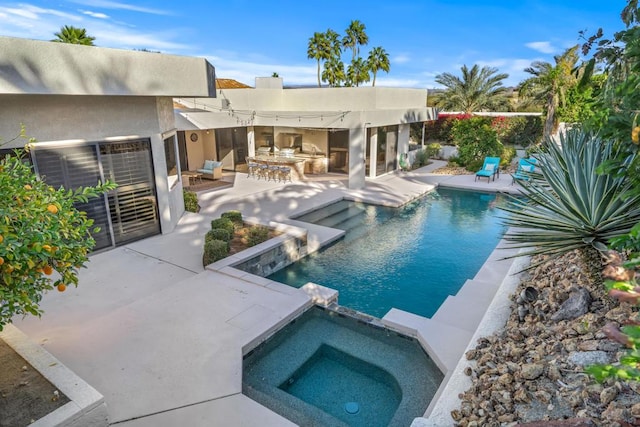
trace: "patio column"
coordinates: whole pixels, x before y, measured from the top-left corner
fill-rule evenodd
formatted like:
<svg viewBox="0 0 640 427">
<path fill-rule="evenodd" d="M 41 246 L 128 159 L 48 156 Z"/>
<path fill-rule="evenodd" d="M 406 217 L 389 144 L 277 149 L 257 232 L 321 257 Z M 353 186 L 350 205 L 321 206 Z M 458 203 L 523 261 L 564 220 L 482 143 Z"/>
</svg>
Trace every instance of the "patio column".
<svg viewBox="0 0 640 427">
<path fill-rule="evenodd" d="M 365 151 L 366 143 L 365 139 L 366 133 L 366 129 L 364 125 L 363 126 L 349 129 L 349 162 L 348 185 L 348 189 L 359 189 L 365 187 Z"/>
</svg>

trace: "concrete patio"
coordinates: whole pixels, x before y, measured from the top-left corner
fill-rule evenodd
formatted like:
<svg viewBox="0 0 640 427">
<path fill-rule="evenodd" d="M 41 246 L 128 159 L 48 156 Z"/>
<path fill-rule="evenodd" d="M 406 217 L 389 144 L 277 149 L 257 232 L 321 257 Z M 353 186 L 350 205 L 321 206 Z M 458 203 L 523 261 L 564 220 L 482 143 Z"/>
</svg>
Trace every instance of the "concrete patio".
<svg viewBox="0 0 640 427">
<path fill-rule="evenodd" d="M 14 325 L 104 395 L 111 424 L 129 427 L 189 425 L 225 426 L 240 425 L 285 426 L 290 422 L 241 394 L 242 347 L 298 314 L 311 304 L 310 298 L 300 290 L 272 282 L 267 285 L 204 269 L 201 264 L 203 237 L 212 219 L 231 209 L 240 210 L 246 218 L 301 225 L 291 217 L 344 198 L 398 206 L 431 190 L 437 185 L 486 191 L 518 192 L 518 188 L 506 174 L 494 182 L 475 181 L 473 175 L 449 176 L 430 173 L 445 162 L 435 162 L 429 166 L 412 172 L 391 174 L 371 181 L 360 191 L 347 190 L 343 176 L 331 175 L 325 179 L 283 184 L 256 180 L 241 174 L 224 177 L 233 181 L 233 187 L 198 194 L 201 213 L 184 215 L 174 232 L 150 238 L 92 256 L 87 269 L 80 273 L 80 287 L 47 294 L 40 305 L 46 313 L 40 318 L 15 319 Z M 402 320 L 402 313 L 390 313 L 388 322 L 414 331 L 424 327 L 420 320 Z M 440 362 L 442 369 L 454 369 L 463 348 Z M 490 268 L 474 280 L 476 285 L 499 280 Z M 432 320 L 444 324 L 461 321 L 439 312 Z M 459 329 L 468 342 L 473 334 L 463 323 L 449 326 Z M 462 291 L 448 303 L 454 308 L 464 297 Z M 482 314 L 474 311 L 471 322 L 478 322 Z M 325 236 L 315 236 L 310 228 L 310 239 L 323 240 Z M 468 289 L 469 299 L 478 295 Z"/>
</svg>

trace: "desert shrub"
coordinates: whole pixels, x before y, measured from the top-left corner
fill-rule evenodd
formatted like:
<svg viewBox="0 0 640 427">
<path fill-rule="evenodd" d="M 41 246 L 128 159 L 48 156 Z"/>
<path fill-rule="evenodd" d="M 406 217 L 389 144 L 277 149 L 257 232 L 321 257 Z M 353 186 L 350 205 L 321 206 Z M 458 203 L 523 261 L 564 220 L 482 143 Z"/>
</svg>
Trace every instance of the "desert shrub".
<svg viewBox="0 0 640 427">
<path fill-rule="evenodd" d="M 437 143 L 430 143 L 425 150 L 427 153 L 427 157 L 430 158 L 435 158 L 439 156 L 440 151 L 442 147 L 441 144 Z"/>
<path fill-rule="evenodd" d="M 242 226 L 243 224 L 243 219 L 242 214 L 240 211 L 236 210 L 230 210 L 232 211 L 228 211 L 221 214 L 221 218 L 227 218 L 233 222 L 236 226 Z"/>
<path fill-rule="evenodd" d="M 208 231 L 205 236 L 205 242 L 213 240 L 221 240 L 227 242 L 230 247 L 230 242 L 234 235 L 227 230 L 218 228 L 220 229 L 213 229 Z"/>
<path fill-rule="evenodd" d="M 423 149 L 416 153 L 415 159 L 413 165 L 414 168 L 418 168 L 426 165 L 429 163 L 428 160 L 429 158 L 428 153 L 426 149 Z"/>
<path fill-rule="evenodd" d="M 199 207 L 196 193 L 191 191 L 183 191 L 183 195 L 185 210 L 189 212 L 197 212 Z"/>
<path fill-rule="evenodd" d="M 265 241 L 269 239 L 269 230 L 267 227 L 260 225 L 256 225 L 251 227 L 248 231 L 247 236 L 247 244 L 249 247 L 254 246 Z"/>
<path fill-rule="evenodd" d="M 470 118 L 471 114 L 462 114 L 448 115 L 440 114 L 437 120 L 433 121 L 425 122 L 425 140 L 430 141 L 439 141 L 446 144 L 453 144 L 453 137 L 451 131 L 454 125 L 459 121 Z"/>
<path fill-rule="evenodd" d="M 210 240 L 205 242 L 204 247 L 203 261 L 203 265 L 206 266 L 212 263 L 224 258 L 228 256 L 229 250 L 228 243 L 224 241 L 220 240 Z"/>
<path fill-rule="evenodd" d="M 497 132 L 492 128 L 490 119 L 483 117 L 474 117 L 466 120 L 458 120 L 455 124 L 452 131 L 454 141 L 458 149 L 458 162 L 463 166 L 470 170 L 477 170 L 476 164 L 480 161 L 480 167 L 485 157 L 489 156 L 494 157 L 501 157 L 504 148 L 498 139 Z"/>
<path fill-rule="evenodd" d="M 227 218 L 219 218 L 211 221 L 211 229 L 222 229 L 226 230 L 231 234 L 233 234 L 235 229 L 234 223 L 229 219 Z"/>
</svg>

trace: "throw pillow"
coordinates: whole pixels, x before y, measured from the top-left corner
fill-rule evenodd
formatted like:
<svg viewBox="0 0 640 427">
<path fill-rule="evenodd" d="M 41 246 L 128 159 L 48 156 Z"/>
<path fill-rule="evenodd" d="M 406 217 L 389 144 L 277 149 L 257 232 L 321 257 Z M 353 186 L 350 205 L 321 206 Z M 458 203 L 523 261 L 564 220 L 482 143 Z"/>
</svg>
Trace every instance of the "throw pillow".
<svg viewBox="0 0 640 427">
<path fill-rule="evenodd" d="M 205 160 L 203 169 L 205 169 L 212 170 L 214 167 L 214 161 L 212 160 Z"/>
</svg>

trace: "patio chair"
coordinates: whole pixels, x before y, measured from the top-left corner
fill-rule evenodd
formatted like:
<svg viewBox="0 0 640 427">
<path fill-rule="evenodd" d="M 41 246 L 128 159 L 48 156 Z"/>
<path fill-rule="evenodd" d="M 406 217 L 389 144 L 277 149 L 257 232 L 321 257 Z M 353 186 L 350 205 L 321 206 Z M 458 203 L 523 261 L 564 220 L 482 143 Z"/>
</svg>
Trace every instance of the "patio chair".
<svg viewBox="0 0 640 427">
<path fill-rule="evenodd" d="M 519 160 L 518 165 L 516 171 L 512 175 L 512 186 L 517 180 L 530 181 L 530 174 L 534 171 L 537 164 L 537 159 L 533 158 L 529 158 L 525 159 L 524 158 Z"/>
<path fill-rule="evenodd" d="M 499 175 L 500 157 L 486 157 L 483 164 L 482 169 L 475 173 L 475 178 L 476 182 L 480 177 L 485 177 L 488 179 L 488 183 L 492 179 L 495 181 L 496 174 L 499 180 Z"/>
</svg>

